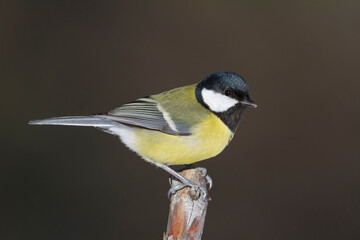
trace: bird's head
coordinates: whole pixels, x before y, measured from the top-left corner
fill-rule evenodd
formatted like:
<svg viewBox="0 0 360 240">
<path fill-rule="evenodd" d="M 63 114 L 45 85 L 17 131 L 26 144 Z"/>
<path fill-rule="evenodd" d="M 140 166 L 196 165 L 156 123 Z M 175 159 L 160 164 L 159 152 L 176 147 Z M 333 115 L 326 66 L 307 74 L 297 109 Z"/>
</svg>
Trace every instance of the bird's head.
<svg viewBox="0 0 360 240">
<path fill-rule="evenodd" d="M 238 124 L 245 109 L 250 108 L 255 108 L 258 106 L 249 98 L 249 89 L 245 80 L 240 76 L 231 72 L 218 72 L 209 76 L 199 83 L 196 88 L 196 97 L 198 102 L 215 114 L 234 132 Z"/>
</svg>

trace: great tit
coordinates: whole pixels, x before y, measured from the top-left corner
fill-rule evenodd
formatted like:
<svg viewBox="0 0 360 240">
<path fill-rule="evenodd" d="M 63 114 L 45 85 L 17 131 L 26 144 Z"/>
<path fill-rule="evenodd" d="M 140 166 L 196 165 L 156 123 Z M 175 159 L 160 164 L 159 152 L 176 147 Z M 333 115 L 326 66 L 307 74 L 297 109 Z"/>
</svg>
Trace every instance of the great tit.
<svg viewBox="0 0 360 240">
<path fill-rule="evenodd" d="M 190 164 L 216 156 L 225 148 L 232 139 L 242 115 L 247 108 L 254 108 L 258 106 L 250 99 L 248 85 L 242 77 L 232 72 L 219 72 L 210 75 L 199 83 L 170 90 L 162 93 L 141 98 L 137 100 L 123 105 L 107 113 L 96 114 L 89 116 L 81 116 L 61 117 L 30 121 L 28 124 L 39 125 L 91 126 L 120 137 L 121 141 L 129 148 L 147 161 L 165 170 L 182 182 L 182 186 L 199 187 L 173 170 L 168 165 Z"/>
</svg>

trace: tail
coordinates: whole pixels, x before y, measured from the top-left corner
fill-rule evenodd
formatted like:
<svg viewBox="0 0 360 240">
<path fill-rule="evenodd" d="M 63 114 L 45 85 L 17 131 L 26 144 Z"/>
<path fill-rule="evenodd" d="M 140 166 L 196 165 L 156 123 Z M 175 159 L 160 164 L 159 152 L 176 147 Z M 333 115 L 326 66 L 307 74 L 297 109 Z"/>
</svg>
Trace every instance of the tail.
<svg viewBox="0 0 360 240">
<path fill-rule="evenodd" d="M 121 126 L 121 124 L 112 120 L 104 118 L 97 116 L 71 116 L 69 117 L 58 117 L 40 120 L 29 121 L 30 126 L 31 125 L 54 125 L 75 126 L 89 126 L 93 127 L 100 128 L 105 131 L 109 129 L 109 128 Z"/>
</svg>

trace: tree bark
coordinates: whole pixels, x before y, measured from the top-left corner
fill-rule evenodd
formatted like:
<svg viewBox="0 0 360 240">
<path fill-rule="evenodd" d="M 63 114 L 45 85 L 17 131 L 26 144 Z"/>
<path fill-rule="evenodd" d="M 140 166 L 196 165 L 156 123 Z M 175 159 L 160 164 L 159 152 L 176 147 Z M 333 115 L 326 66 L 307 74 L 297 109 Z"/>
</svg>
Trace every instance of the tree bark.
<svg viewBox="0 0 360 240">
<path fill-rule="evenodd" d="M 171 198 L 167 230 L 164 236 L 163 240 L 200 240 L 202 235 L 208 203 L 207 192 L 205 197 L 201 190 L 188 187 L 185 187 L 174 194 Z M 180 174 L 196 184 L 202 186 L 206 189 L 206 169 L 202 168 L 196 168 L 194 169 L 189 169 L 183 170 Z M 177 180 L 173 180 L 171 185 L 174 186 L 181 184 Z"/>
</svg>

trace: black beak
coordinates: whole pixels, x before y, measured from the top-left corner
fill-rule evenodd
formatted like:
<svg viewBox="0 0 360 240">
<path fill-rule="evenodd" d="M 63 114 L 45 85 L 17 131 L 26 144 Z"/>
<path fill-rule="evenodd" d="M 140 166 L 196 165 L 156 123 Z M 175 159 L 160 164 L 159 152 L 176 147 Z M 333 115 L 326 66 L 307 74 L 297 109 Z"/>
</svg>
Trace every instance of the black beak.
<svg viewBox="0 0 360 240">
<path fill-rule="evenodd" d="M 253 103 L 255 102 L 253 101 L 248 97 L 242 101 L 241 100 L 241 104 L 247 107 L 253 108 L 257 108 L 257 104 Z"/>
</svg>

